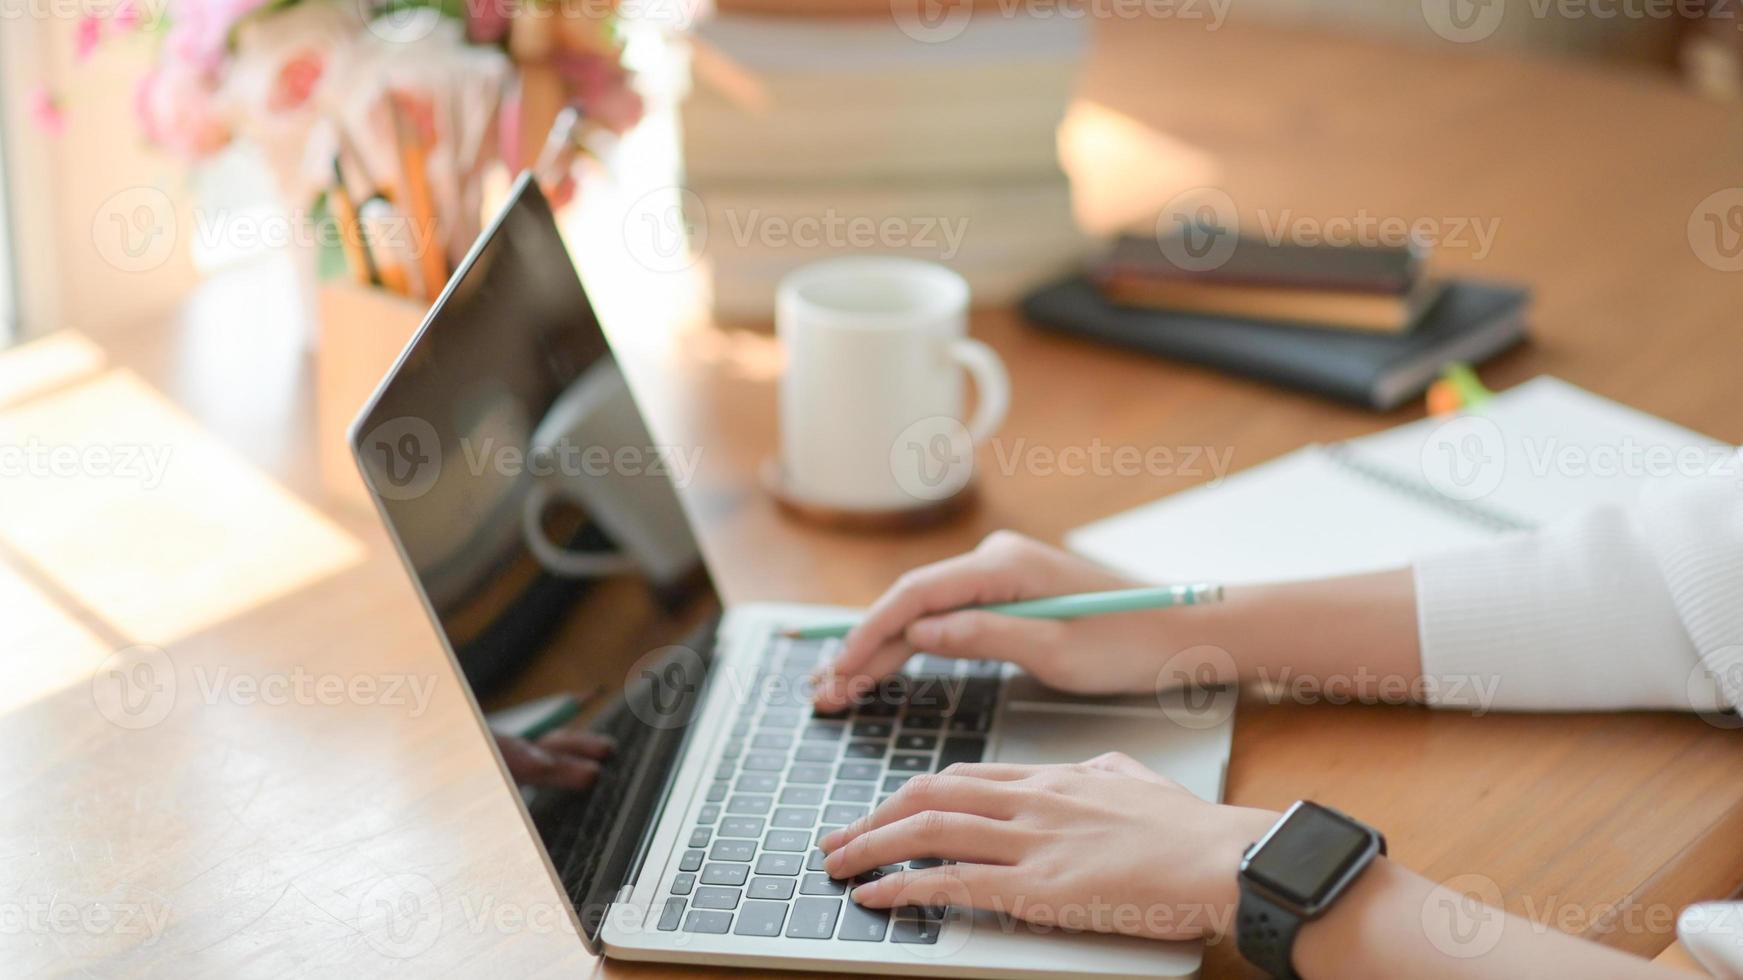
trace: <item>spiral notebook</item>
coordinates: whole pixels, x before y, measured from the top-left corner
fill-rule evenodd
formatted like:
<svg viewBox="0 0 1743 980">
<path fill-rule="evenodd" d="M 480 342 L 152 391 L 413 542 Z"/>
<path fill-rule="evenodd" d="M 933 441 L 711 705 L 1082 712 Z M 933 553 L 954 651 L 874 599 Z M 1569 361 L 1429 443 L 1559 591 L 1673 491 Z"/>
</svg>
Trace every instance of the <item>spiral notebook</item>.
<svg viewBox="0 0 1743 980">
<path fill-rule="evenodd" d="M 1419 555 L 1461 548 L 1501 535 L 1537 527 L 1573 510 L 1634 500 L 1649 479 L 1699 467 L 1736 467 L 1736 454 L 1718 441 L 1547 376 L 1524 383 L 1481 404 L 1454 426 L 1434 417 L 1345 442 L 1304 448 L 1228 477 L 1076 529 L 1065 538 L 1070 549 L 1139 578 L 1162 581 L 1197 580 L 1244 583 L 1359 573 L 1403 566 Z"/>
</svg>

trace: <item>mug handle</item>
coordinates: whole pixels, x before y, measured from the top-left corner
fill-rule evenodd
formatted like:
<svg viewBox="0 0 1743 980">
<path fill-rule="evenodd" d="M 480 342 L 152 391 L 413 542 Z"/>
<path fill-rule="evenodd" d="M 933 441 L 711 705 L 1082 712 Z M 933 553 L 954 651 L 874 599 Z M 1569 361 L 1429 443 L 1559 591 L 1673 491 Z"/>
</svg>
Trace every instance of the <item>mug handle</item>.
<svg viewBox="0 0 1743 980">
<path fill-rule="evenodd" d="M 1000 428 L 1008 412 L 1010 396 L 1010 386 L 1006 368 L 997 353 L 984 342 L 971 338 L 960 338 L 953 341 L 949 349 L 951 359 L 966 370 L 974 380 L 978 395 L 976 411 L 966 425 L 974 445 L 982 444 Z"/>
<path fill-rule="evenodd" d="M 546 482 L 536 481 L 529 487 L 522 509 L 522 529 L 525 542 L 539 563 L 550 573 L 566 577 L 590 579 L 639 572 L 638 564 L 629 555 L 611 552 L 576 552 L 551 541 L 545 534 L 542 521 L 545 510 L 552 500 L 562 496 Z"/>
</svg>

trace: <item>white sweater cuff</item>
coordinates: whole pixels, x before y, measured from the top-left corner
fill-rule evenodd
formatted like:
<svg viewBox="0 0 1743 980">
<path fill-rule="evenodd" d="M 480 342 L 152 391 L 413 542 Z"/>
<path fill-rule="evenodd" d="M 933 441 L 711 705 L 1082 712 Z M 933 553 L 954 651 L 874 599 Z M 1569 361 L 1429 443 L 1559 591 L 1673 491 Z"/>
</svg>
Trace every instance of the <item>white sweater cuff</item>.
<svg viewBox="0 0 1743 980">
<path fill-rule="evenodd" d="M 1711 707 L 1691 704 L 1690 679 L 1699 661 L 1634 516 L 1618 508 L 1603 508 L 1535 532 L 1511 536 L 1479 548 L 1423 558 L 1414 565 L 1425 695 L 1432 705 L 1478 710 L 1592 710 Z"/>
</svg>

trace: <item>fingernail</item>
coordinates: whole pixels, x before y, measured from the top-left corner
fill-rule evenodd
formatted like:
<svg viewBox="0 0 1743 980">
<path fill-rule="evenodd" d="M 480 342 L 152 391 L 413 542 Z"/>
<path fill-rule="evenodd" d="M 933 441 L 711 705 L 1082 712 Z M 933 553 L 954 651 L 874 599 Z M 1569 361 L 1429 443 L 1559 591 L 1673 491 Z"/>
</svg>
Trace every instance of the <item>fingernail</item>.
<svg viewBox="0 0 1743 980">
<path fill-rule="evenodd" d="M 528 755 L 537 763 L 543 765 L 548 765 L 554 763 L 554 756 L 548 751 L 535 743 L 528 742 L 527 747 Z"/>
</svg>

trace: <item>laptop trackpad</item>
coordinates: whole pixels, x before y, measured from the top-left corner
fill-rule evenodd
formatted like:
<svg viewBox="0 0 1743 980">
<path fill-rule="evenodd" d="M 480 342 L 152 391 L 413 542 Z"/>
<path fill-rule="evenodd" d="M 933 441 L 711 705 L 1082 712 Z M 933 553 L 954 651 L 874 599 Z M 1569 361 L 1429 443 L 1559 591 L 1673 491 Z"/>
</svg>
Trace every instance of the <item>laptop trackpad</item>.
<svg viewBox="0 0 1743 980">
<path fill-rule="evenodd" d="M 1230 749 L 1235 691 L 1217 691 L 1205 695 L 1216 699 L 1207 710 L 1164 710 L 1152 699 L 1147 708 L 1135 708 L 1128 702 L 1106 705 L 1095 702 L 1074 702 L 1061 698 L 1046 704 L 1009 699 L 999 717 L 999 736 L 994 754 L 995 761 L 1030 764 L 1078 763 L 1110 751 L 1121 751 L 1156 771 L 1179 782 L 1196 795 L 1213 802 L 1221 801 L 1226 762 Z M 1220 710 L 1226 698 L 1227 710 Z"/>
</svg>

